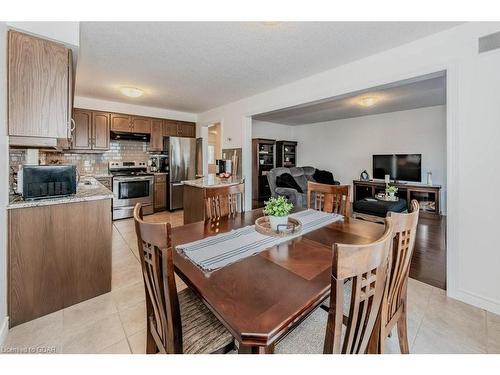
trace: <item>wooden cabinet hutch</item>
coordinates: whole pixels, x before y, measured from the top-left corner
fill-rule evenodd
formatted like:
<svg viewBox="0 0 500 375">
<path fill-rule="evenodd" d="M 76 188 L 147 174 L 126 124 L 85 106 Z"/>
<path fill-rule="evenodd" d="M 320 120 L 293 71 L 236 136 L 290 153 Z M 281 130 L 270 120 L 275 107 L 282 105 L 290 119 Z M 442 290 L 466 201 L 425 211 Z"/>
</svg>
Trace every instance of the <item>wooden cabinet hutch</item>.
<svg viewBox="0 0 500 375">
<path fill-rule="evenodd" d="M 270 198 L 271 193 L 267 177 L 268 172 L 275 167 L 275 146 L 276 140 L 257 138 L 252 140 L 252 198 L 254 202 L 262 202 L 265 200 Z"/>
</svg>

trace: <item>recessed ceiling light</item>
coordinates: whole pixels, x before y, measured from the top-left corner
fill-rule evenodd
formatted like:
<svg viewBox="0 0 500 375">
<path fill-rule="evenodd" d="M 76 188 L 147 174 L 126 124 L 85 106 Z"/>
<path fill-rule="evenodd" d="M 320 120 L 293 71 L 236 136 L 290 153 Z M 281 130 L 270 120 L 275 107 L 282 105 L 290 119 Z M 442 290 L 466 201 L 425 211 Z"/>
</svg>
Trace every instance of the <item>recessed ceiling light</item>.
<svg viewBox="0 0 500 375">
<path fill-rule="evenodd" d="M 130 87 L 121 87 L 120 90 L 124 95 L 134 98 L 142 96 L 144 93 L 144 91 L 138 88 Z"/>
<path fill-rule="evenodd" d="M 365 107 L 371 107 L 375 105 L 379 100 L 380 99 L 374 96 L 364 96 L 366 97 L 362 97 L 359 101 L 359 104 Z"/>
</svg>

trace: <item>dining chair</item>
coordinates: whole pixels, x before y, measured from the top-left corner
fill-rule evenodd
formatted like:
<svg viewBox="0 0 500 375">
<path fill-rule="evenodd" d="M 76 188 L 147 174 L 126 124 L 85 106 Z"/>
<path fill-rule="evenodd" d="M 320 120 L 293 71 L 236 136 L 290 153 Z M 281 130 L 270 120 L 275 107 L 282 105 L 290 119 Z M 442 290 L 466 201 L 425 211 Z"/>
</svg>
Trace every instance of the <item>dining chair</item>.
<svg viewBox="0 0 500 375">
<path fill-rule="evenodd" d="M 376 351 L 373 347 L 378 342 L 377 337 L 373 338 L 371 334 L 379 334 L 376 324 L 380 322 L 378 318 L 384 293 L 387 278 L 389 255 L 392 242 L 392 236 L 393 226 L 391 218 L 387 218 L 385 231 L 381 238 L 374 242 L 363 245 L 335 244 L 333 248 L 333 259 L 331 279 L 331 289 L 325 340 L 324 345 L 324 353 L 362 354 Z M 348 317 L 344 317 L 344 298 L 348 299 L 349 305 Z M 350 294 L 345 291 L 350 286 L 351 290 Z M 350 278 L 350 284 L 345 283 Z M 346 327 L 343 332 L 343 323 Z"/>
<path fill-rule="evenodd" d="M 393 245 L 392 250 L 389 256 L 389 271 L 387 284 L 382 304 L 381 316 L 380 333 L 379 352 L 384 354 L 384 343 L 385 339 L 391 332 L 395 325 L 397 325 L 398 337 L 401 354 L 408 354 L 409 350 L 407 328 L 407 287 L 409 274 L 409 270 L 414 248 L 416 232 L 418 223 L 420 206 L 416 200 L 412 200 L 410 206 L 410 213 L 401 213 L 389 212 L 388 215 L 392 220 L 393 224 Z"/>
<path fill-rule="evenodd" d="M 350 185 L 332 185 L 324 184 L 308 181 L 307 186 L 307 208 L 311 208 L 311 204 L 313 209 L 326 212 L 340 214 L 347 217 L 350 215 Z"/>
<path fill-rule="evenodd" d="M 226 353 L 234 349 L 234 340 L 231 334 L 194 293 L 191 289 L 187 288 L 177 293 L 173 260 L 173 251 L 171 243 L 171 227 L 169 223 L 148 223 L 143 220 L 142 206 L 139 202 L 134 209 L 134 218 L 140 258 L 146 294 L 146 319 L 147 329 L 146 354 L 161 353 L 175 354 L 188 353 Z"/>
<path fill-rule="evenodd" d="M 231 217 L 240 212 L 244 212 L 244 183 L 238 184 L 204 189 L 205 215 L 206 220 L 210 220 L 216 218 Z"/>
</svg>

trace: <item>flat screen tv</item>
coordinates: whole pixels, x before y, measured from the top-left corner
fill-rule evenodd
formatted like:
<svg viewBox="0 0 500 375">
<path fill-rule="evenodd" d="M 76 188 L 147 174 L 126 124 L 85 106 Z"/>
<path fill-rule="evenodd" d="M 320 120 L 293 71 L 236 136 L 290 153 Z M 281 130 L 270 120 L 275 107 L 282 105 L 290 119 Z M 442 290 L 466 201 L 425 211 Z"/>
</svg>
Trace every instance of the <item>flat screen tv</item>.
<svg viewBox="0 0 500 375">
<path fill-rule="evenodd" d="M 373 178 L 378 179 L 384 179 L 386 174 L 390 175 L 390 180 L 396 180 L 412 182 L 421 182 L 421 154 L 394 154 L 390 155 L 373 155 Z"/>
</svg>

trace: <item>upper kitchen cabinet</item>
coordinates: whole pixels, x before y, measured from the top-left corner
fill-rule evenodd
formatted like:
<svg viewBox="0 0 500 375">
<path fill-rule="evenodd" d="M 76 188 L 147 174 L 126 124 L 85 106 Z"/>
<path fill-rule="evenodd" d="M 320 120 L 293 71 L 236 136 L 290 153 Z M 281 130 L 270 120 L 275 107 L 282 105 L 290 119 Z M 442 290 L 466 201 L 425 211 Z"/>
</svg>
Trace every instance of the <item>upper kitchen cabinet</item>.
<svg viewBox="0 0 500 375">
<path fill-rule="evenodd" d="M 61 44 L 14 31 L 9 31 L 8 64 L 8 131 L 11 145 L 36 146 L 46 146 L 55 145 L 58 139 L 67 139 L 71 137 L 71 125 L 70 118 L 73 86 L 72 79 L 72 62 L 71 51 Z"/>
<path fill-rule="evenodd" d="M 112 131 L 125 132 L 131 132 L 131 116 L 122 114 L 118 114 L 112 113 L 111 116 L 111 129 Z"/>
<path fill-rule="evenodd" d="M 164 127 L 164 136 L 178 136 L 178 128 L 177 123 L 179 122 L 172 120 L 165 120 Z"/>
<path fill-rule="evenodd" d="M 190 122 L 180 121 L 166 120 L 164 127 L 164 136 L 190 137 L 194 138 L 196 131 L 196 127 L 195 123 Z"/>
<path fill-rule="evenodd" d="M 151 128 L 152 120 L 151 118 L 141 117 L 132 116 L 131 121 L 132 127 L 132 131 L 135 133 L 151 134 Z"/>
<path fill-rule="evenodd" d="M 92 111 L 92 149 L 97 150 L 104 151 L 109 150 L 110 146 L 110 114 L 105 112 L 100 112 Z"/>
<path fill-rule="evenodd" d="M 77 151 L 84 151 L 88 150 L 99 151 L 104 151 L 109 150 L 110 128 L 110 114 L 105 112 L 100 112 L 82 109 L 75 109 L 73 113 L 74 129 L 72 136 L 71 149 Z"/>
<path fill-rule="evenodd" d="M 117 132 L 137 133 L 150 134 L 151 132 L 151 127 L 152 119 L 150 118 L 136 116 L 132 116 L 124 114 L 117 114 L 113 113 L 111 116 L 111 130 Z"/>
<path fill-rule="evenodd" d="M 74 129 L 72 136 L 71 148 L 75 150 L 92 150 L 92 111 L 75 109 L 73 113 L 73 119 L 75 124 Z"/>
<path fill-rule="evenodd" d="M 195 137 L 195 133 L 196 127 L 195 123 L 189 122 L 183 122 L 183 121 L 178 123 L 178 128 L 179 136 L 184 137 L 190 137 L 194 138 Z"/>
<path fill-rule="evenodd" d="M 150 145 L 149 150 L 152 151 L 163 151 L 163 130 L 164 124 L 163 120 L 159 119 L 152 119 L 151 128 L 151 132 Z"/>
</svg>

